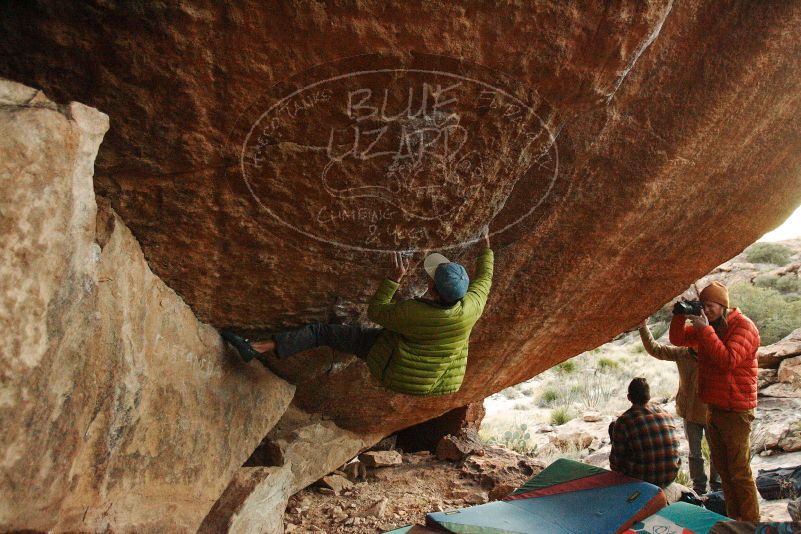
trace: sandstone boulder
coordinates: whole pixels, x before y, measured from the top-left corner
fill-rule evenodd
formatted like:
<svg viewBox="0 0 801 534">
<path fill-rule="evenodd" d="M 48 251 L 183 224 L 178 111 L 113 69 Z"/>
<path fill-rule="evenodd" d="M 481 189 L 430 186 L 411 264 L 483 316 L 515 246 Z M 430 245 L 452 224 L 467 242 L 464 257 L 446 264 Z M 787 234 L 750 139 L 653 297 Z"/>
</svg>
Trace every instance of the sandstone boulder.
<svg viewBox="0 0 801 534">
<path fill-rule="evenodd" d="M 784 359 L 799 355 L 801 355 L 801 328 L 795 330 L 783 339 L 771 345 L 758 348 L 758 354 L 759 366 L 763 368 L 778 368 L 780 364 Z"/>
<path fill-rule="evenodd" d="M 782 382 L 793 386 L 797 388 L 801 389 L 801 356 L 794 356 L 796 357 L 785 358 L 780 364 L 778 371 L 778 379 Z"/>
<path fill-rule="evenodd" d="M 359 516 L 366 517 L 372 517 L 383 518 L 385 514 L 388 501 L 387 497 L 383 497 L 375 502 L 370 506 L 364 510 L 360 512 Z"/>
<path fill-rule="evenodd" d="M 288 496 L 311 484 L 334 469 L 343 465 L 371 443 L 377 442 L 380 436 L 370 435 L 358 435 L 340 428 L 332 422 L 325 420 L 318 414 L 309 414 L 291 405 L 258 448 L 272 451 L 261 456 L 269 463 L 280 465 L 290 465 L 293 475 L 292 482 Z M 253 456 L 258 456 L 258 449 Z"/>
<path fill-rule="evenodd" d="M 505 448 L 489 444 L 486 448 L 489 453 L 485 456 L 474 455 L 466 458 L 462 464 L 461 471 L 465 477 L 479 483 L 483 489 L 491 492 L 500 485 L 511 485 L 517 488 L 533 476 L 541 471 L 546 465 L 538 459 L 516 453 Z M 504 492 L 500 488 L 498 492 Z"/>
<path fill-rule="evenodd" d="M 582 420 L 586 422 L 596 422 L 600 421 L 603 417 L 599 412 L 595 411 L 590 411 L 582 414 Z"/>
<path fill-rule="evenodd" d="M 94 159 L 109 122 L 104 114 L 76 102 L 60 108 L 34 89 L 0 79 L 0 213 L 3 237 L 0 241 L 0 269 L 3 287 L 0 293 L 0 362 L 5 373 L 0 390 L 0 449 L 4 450 L 0 464 L 0 531 L 20 529 L 71 531 L 194 531 L 238 469 L 289 404 L 294 387 L 226 352 L 215 329 L 199 321 L 183 300 L 152 273 L 134 236 L 111 208 L 96 205 L 92 181 Z"/>
<path fill-rule="evenodd" d="M 402 464 L 402 458 L 399 452 L 395 451 L 369 451 L 360 455 L 359 459 L 366 467 L 371 468 L 389 467 Z"/>
<path fill-rule="evenodd" d="M 343 491 L 352 487 L 353 487 L 353 483 L 343 476 L 336 474 L 331 474 L 320 479 L 319 484 L 332 490 L 333 490 L 334 494 L 339 495 Z"/>
<path fill-rule="evenodd" d="M 784 398 L 764 397 L 759 400 L 759 417 L 752 422 L 751 444 L 753 453 L 779 449 L 780 443 L 797 424 L 797 414 L 801 406 L 801 399 L 795 398 Z M 792 447 L 792 443 L 787 441 L 788 447 Z"/>
<path fill-rule="evenodd" d="M 288 496 L 287 491 L 291 483 L 292 473 L 288 466 L 282 467 L 244 467 L 237 471 L 222 495 L 205 519 L 198 530 L 198 534 L 214 534 L 222 532 L 241 534 L 280 534 L 284 532 L 283 516 Z"/>
<path fill-rule="evenodd" d="M 801 398 L 801 388 L 794 385 L 780 382 L 770 385 L 759 391 L 759 395 L 766 397 L 787 398 Z"/>
<path fill-rule="evenodd" d="M 778 445 L 784 452 L 796 452 L 801 451 L 801 428 L 798 427 L 798 422 L 788 428 L 779 440 Z"/>
<path fill-rule="evenodd" d="M 507 496 L 512 494 L 517 488 L 511 484 L 502 482 L 496 484 L 491 490 L 488 494 L 488 500 L 493 501 L 502 499 Z"/>
<path fill-rule="evenodd" d="M 457 435 L 447 435 L 441 438 L 437 445 L 435 453 L 436 457 L 441 460 L 454 461 L 460 461 L 469 455 L 483 451 L 483 444 L 475 431 L 464 431 Z"/>
<path fill-rule="evenodd" d="M 485 503 L 489 500 L 488 493 L 479 490 L 458 488 L 456 489 L 452 489 L 447 495 L 449 499 L 462 502 L 469 505 L 476 505 Z"/>
</svg>

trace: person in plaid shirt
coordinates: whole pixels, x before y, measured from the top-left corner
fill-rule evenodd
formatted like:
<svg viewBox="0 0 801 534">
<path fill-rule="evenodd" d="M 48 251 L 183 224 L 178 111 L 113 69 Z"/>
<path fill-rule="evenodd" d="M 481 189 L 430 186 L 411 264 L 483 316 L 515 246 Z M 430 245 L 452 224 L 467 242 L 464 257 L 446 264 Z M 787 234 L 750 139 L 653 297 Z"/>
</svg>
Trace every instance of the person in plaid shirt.
<svg viewBox="0 0 801 534">
<path fill-rule="evenodd" d="M 628 400 L 632 402 L 632 407 L 610 424 L 609 430 L 612 446 L 610 457 L 610 466 L 612 470 L 653 484 L 663 488 L 673 483 L 680 469 L 679 442 L 676 435 L 676 424 L 672 416 L 657 406 L 649 405 L 650 395 L 650 388 L 645 378 L 634 378 L 628 386 Z"/>
</svg>

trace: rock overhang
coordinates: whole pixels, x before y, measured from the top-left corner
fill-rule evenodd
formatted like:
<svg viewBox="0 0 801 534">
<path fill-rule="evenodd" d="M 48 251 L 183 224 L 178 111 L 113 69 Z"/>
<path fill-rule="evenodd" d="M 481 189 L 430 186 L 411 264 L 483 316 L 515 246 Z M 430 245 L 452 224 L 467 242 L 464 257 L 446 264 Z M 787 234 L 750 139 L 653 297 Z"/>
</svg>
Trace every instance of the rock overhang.
<svg viewBox="0 0 801 534">
<path fill-rule="evenodd" d="M 96 186 L 133 229 L 153 270 L 183 297 L 200 318 L 215 324 L 265 331 L 315 320 L 364 321 L 363 304 L 391 262 L 386 252 L 457 244 L 449 253 L 472 267 L 476 246 L 469 244 L 487 222 L 496 233 L 497 273 L 488 311 L 474 332 L 464 389 L 450 397 L 424 399 L 393 396 L 372 382 L 364 367 L 346 356 L 319 352 L 285 364 L 284 372 L 299 385 L 296 402 L 308 410 L 327 414 L 348 428 L 384 434 L 479 399 L 605 341 L 653 311 L 695 279 L 775 226 L 799 201 L 799 45 L 788 36 L 801 16 L 798 6 L 747 5 L 725 14 L 709 3 L 656 1 L 576 8 L 549 2 L 507 8 L 502 20 L 492 8 L 430 5 L 413 12 L 395 7 L 352 9 L 258 5 L 142 7 L 142 24 L 130 25 L 130 11 L 93 4 L 65 7 L 40 4 L 5 9 L 6 55 L 0 74 L 41 87 L 62 100 L 83 100 L 110 114 L 112 126 L 99 155 Z M 425 279 L 420 273 L 407 287 L 419 291 Z M 529 216 L 505 229 L 534 206 Z"/>
</svg>

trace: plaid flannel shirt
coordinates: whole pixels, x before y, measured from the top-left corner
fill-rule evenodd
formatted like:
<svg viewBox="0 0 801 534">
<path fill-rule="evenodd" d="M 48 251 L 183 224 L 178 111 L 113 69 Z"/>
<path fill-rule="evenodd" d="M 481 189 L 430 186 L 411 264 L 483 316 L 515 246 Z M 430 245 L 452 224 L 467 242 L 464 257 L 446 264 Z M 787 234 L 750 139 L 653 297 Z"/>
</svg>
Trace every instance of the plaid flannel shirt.
<svg viewBox="0 0 801 534">
<path fill-rule="evenodd" d="M 612 443 L 612 449 L 610 455 L 610 466 L 612 470 L 640 479 L 661 487 L 665 487 L 674 481 L 680 469 L 679 442 L 676 436 L 676 424 L 672 416 L 660 408 L 649 404 L 645 406 L 634 405 L 610 425 L 609 431 Z"/>
</svg>

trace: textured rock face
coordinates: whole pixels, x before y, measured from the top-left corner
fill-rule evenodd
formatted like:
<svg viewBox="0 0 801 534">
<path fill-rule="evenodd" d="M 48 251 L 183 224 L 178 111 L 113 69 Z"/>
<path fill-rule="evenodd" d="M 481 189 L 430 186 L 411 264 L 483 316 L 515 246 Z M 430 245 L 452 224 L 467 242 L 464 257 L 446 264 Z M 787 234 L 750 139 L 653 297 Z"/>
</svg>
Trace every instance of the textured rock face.
<svg viewBox="0 0 801 534">
<path fill-rule="evenodd" d="M 465 385 L 456 396 L 422 399 L 394 396 L 373 382 L 361 361 L 324 351 L 298 357 L 282 369 L 298 389 L 295 401 L 306 411 L 326 414 L 344 428 L 367 434 L 383 435 L 478 400 L 605 341 L 639 321 L 685 287 L 780 222 L 801 199 L 801 47 L 795 31 L 801 21 L 801 4 L 749 2 L 723 6 L 715 2 L 622 1 L 611 3 L 528 2 L 499 8 L 432 3 L 410 9 L 372 2 L 344 8 L 302 3 L 284 7 L 259 3 L 144 4 L 110 9 L 106 3 L 7 3 L 0 6 L 1 73 L 47 90 L 61 100 L 81 100 L 110 113 L 114 126 L 99 159 L 98 186 L 139 239 L 150 265 L 205 321 L 259 331 L 330 318 L 360 320 L 360 308 L 391 263 L 384 250 L 460 244 L 447 252 L 471 266 L 476 251 L 467 243 L 488 223 L 497 249 L 496 280 L 486 315 L 474 331 Z M 405 294 L 423 287 L 419 268 Z"/>
<path fill-rule="evenodd" d="M 376 442 L 381 437 L 374 435 L 358 435 L 338 427 L 330 421 L 323 421 L 319 415 L 308 414 L 291 405 L 281 419 L 270 432 L 242 468 L 237 471 L 227 488 L 203 522 L 200 532 L 283 533 L 283 514 L 288 500 L 292 495 L 311 484 L 352 458 L 359 451 Z"/>
<path fill-rule="evenodd" d="M 754 423 L 751 436 L 751 447 L 754 454 L 767 450 L 771 450 L 786 446 L 786 451 L 794 450 L 795 442 L 798 433 L 798 429 L 794 415 L 801 406 L 801 399 L 795 398 L 781 398 L 763 397 L 759 399 L 761 415 Z"/>
<path fill-rule="evenodd" d="M 782 361 L 779 367 L 778 374 L 778 379 L 782 382 L 788 383 L 798 388 L 801 388 L 801 357 L 797 356 L 795 357 L 789 358 Z"/>
<path fill-rule="evenodd" d="M 0 472 L 0 531 L 19 529 L 85 531 L 194 531 L 238 468 L 282 414 L 292 398 L 293 387 L 270 374 L 238 363 L 238 358 L 225 352 L 215 329 L 198 321 L 187 305 L 151 272 L 134 237 L 108 206 L 97 209 L 92 184 L 93 161 L 108 126 L 108 116 L 77 103 L 60 109 L 37 91 L 15 83 L 0 80 L 0 259 L 2 286 L 0 366 L 3 370 L 0 385 Z"/>
<path fill-rule="evenodd" d="M 801 354 L 801 329 L 797 329 L 781 340 L 771 345 L 762 347 L 758 350 L 759 366 L 762 368 L 778 368 L 785 359 Z"/>
<path fill-rule="evenodd" d="M 291 485 L 292 474 L 289 465 L 281 467 L 244 467 L 238 470 L 224 492 L 198 530 L 198 534 L 214 534 L 222 532 L 241 534 L 283 534 L 283 516 L 287 501 L 290 495 L 288 492 Z"/>
<path fill-rule="evenodd" d="M 289 465 L 293 476 L 291 485 L 287 497 L 304 488 L 354 457 L 357 452 L 368 447 L 380 439 L 380 436 L 368 434 L 360 435 L 337 427 L 333 422 L 324 420 L 319 415 L 309 414 L 291 406 L 278 423 L 267 436 L 266 442 L 277 452 L 273 455 L 276 465 L 282 466 Z"/>
</svg>

